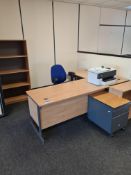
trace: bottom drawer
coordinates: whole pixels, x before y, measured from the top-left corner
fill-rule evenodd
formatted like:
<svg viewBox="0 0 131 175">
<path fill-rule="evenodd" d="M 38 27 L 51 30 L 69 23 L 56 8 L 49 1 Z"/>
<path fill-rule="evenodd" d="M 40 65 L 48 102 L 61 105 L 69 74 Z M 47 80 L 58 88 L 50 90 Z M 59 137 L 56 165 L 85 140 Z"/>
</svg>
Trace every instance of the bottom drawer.
<svg viewBox="0 0 131 175">
<path fill-rule="evenodd" d="M 127 126 L 128 118 L 128 113 L 125 113 L 117 117 L 112 119 L 112 133 L 117 131 L 118 130 L 126 127 Z"/>
</svg>

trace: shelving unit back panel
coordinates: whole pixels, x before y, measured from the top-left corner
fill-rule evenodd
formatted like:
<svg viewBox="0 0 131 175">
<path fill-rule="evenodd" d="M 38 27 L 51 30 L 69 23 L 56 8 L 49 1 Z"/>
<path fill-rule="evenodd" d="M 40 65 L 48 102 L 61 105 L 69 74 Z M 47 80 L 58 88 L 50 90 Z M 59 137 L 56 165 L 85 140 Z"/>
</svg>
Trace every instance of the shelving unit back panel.
<svg viewBox="0 0 131 175">
<path fill-rule="evenodd" d="M 16 55 L 22 55 L 27 53 L 25 53 L 26 51 L 23 46 L 23 44 L 26 42 L 20 41 L 0 41 L 0 56 Z"/>
<path fill-rule="evenodd" d="M 14 74 L 10 75 L 2 76 L 2 82 L 3 86 L 5 84 L 15 83 L 20 82 L 28 82 L 28 80 L 27 73 L 20 73 L 22 74 L 17 75 L 19 74 Z"/>
<path fill-rule="evenodd" d="M 0 70 L 11 70 L 14 69 L 12 70 L 17 69 L 25 69 L 26 68 L 26 64 L 24 59 L 22 58 L 16 59 L 18 58 L 15 58 L 11 60 L 9 59 L 0 59 Z"/>
<path fill-rule="evenodd" d="M 26 95 L 26 91 L 29 89 L 29 86 L 25 87 L 19 87 L 14 89 L 16 90 L 12 89 L 8 89 L 4 90 L 4 98 L 8 98 L 22 95 Z"/>
</svg>

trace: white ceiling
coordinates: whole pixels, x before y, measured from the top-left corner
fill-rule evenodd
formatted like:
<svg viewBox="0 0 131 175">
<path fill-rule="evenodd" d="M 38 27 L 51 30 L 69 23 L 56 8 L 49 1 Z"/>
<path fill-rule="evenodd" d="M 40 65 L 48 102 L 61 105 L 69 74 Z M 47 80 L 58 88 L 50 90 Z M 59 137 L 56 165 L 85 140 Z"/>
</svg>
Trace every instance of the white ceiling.
<svg viewBox="0 0 131 175">
<path fill-rule="evenodd" d="M 124 7 L 131 6 L 131 0 L 57 0 L 59 1 L 70 2 L 77 3 L 86 4 L 98 6 L 103 7 L 114 8 L 123 9 L 127 9 Z"/>
</svg>

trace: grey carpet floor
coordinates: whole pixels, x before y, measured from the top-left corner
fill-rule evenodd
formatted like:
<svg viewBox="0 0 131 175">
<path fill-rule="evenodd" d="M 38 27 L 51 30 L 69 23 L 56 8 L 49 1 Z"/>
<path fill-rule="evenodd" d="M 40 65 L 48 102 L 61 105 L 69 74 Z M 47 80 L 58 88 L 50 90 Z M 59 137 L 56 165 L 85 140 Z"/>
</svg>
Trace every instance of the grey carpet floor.
<svg viewBox="0 0 131 175">
<path fill-rule="evenodd" d="M 27 103 L 19 103 L 21 104 L 13 105 L 8 107 L 8 116 L 0 119 L 0 175 L 131 175 L 131 122 L 129 122 L 126 131 L 120 131 L 112 138 L 103 131 L 93 124 L 87 120 L 86 116 L 82 116 L 63 123 L 45 130 L 43 133 L 45 138 L 45 143 L 43 146 L 33 129 L 30 123 L 28 107 Z"/>
</svg>

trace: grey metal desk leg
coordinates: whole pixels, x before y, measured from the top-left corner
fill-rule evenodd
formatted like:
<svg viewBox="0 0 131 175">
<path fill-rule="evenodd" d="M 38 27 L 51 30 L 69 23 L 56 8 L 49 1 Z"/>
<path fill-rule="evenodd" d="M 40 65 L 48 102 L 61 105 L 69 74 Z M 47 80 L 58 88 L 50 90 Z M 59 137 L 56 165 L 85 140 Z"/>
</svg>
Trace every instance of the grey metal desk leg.
<svg viewBox="0 0 131 175">
<path fill-rule="evenodd" d="M 36 127 L 32 118 L 31 119 L 31 123 L 33 127 L 34 130 L 40 139 L 42 143 L 43 144 L 44 144 L 44 140 L 42 132 L 41 125 L 40 113 L 40 109 L 37 105 L 38 119 L 38 123 L 39 125 L 37 130 L 37 125 Z"/>
<path fill-rule="evenodd" d="M 37 106 L 38 117 L 39 127 L 39 132 L 40 138 L 42 142 L 43 143 L 44 143 L 44 139 L 42 134 L 41 121 L 40 110 L 41 108 Z"/>
</svg>

